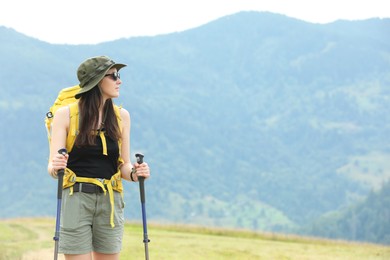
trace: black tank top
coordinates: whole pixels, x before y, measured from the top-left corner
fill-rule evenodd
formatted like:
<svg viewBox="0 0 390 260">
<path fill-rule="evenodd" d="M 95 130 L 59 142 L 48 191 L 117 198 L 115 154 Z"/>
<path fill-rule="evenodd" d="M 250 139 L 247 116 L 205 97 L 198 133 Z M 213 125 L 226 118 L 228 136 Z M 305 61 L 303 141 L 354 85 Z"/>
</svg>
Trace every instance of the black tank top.
<svg viewBox="0 0 390 260">
<path fill-rule="evenodd" d="M 99 178 L 109 179 L 117 172 L 118 164 L 119 151 L 118 146 L 118 142 L 113 140 L 105 134 L 107 146 L 107 155 L 103 155 L 103 150 L 101 138 L 97 134 L 96 139 L 96 145 L 92 146 L 78 147 L 75 145 L 69 154 L 69 158 L 68 160 L 67 167 L 73 171 L 76 175 L 80 177 Z"/>
</svg>

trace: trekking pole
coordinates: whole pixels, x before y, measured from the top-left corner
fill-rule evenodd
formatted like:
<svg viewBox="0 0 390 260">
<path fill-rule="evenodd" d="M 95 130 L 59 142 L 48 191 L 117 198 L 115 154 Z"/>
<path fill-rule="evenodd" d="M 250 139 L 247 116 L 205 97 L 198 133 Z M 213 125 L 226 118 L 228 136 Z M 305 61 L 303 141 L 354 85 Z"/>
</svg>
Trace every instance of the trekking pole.
<svg viewBox="0 0 390 260">
<path fill-rule="evenodd" d="M 57 260 L 58 256 L 58 245 L 59 241 L 60 223 L 61 210 L 62 196 L 62 189 L 63 183 L 64 169 L 60 169 L 57 173 L 58 179 L 57 202 L 57 211 L 56 220 L 55 235 L 53 238 L 54 242 L 55 240 L 54 260 Z M 58 151 L 59 154 L 66 155 L 68 151 L 64 148 Z"/>
<path fill-rule="evenodd" d="M 144 180 L 146 178 L 142 177 L 138 177 L 140 193 L 140 197 L 142 210 L 143 228 L 143 233 L 144 231 L 143 237 L 143 241 L 145 248 L 145 259 L 148 260 L 149 260 L 148 243 L 150 240 L 148 239 L 147 228 L 146 214 L 145 207 L 145 199 Z M 142 164 L 143 162 L 144 155 L 139 153 L 135 154 L 137 161 L 138 164 Z"/>
</svg>

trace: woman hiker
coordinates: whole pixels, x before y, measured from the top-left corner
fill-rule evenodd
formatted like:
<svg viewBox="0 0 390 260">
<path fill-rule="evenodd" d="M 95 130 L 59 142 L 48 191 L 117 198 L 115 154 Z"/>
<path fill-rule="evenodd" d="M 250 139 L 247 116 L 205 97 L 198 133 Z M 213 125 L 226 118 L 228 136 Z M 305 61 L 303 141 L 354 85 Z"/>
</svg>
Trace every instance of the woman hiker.
<svg viewBox="0 0 390 260">
<path fill-rule="evenodd" d="M 81 63 L 77 71 L 80 89 L 76 96 L 77 102 L 60 108 L 56 112 L 53 119 L 48 168 L 48 173 L 56 179 L 58 170 L 65 169 L 63 184 L 60 237 L 59 242 L 59 252 L 64 254 L 66 260 L 99 260 L 119 259 L 124 228 L 124 215 L 123 188 L 121 180 L 138 181 L 139 177 L 149 178 L 150 170 L 147 164 L 130 163 L 130 116 L 128 111 L 115 105 L 111 99 L 118 97 L 121 84 L 119 70 L 127 65 L 113 62 L 108 56 L 99 56 L 90 58 Z M 64 147 L 68 150 L 68 154 L 59 154 L 58 151 Z"/>
</svg>

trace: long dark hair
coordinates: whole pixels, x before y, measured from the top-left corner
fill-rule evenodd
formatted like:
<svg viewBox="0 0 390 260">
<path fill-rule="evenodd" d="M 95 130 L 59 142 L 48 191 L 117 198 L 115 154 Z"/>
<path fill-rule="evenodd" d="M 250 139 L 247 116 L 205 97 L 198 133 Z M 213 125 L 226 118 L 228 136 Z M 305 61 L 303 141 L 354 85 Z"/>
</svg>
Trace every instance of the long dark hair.
<svg viewBox="0 0 390 260">
<path fill-rule="evenodd" d="M 76 146 L 87 146 L 96 144 L 96 131 L 101 130 L 104 126 L 105 134 L 115 141 L 119 140 L 121 136 L 119 127 L 116 115 L 114 109 L 114 105 L 112 99 L 107 99 L 104 105 L 102 102 L 102 98 L 99 87 L 97 86 L 89 91 L 84 93 L 80 98 L 78 103 L 79 107 L 79 131 L 75 143 Z M 98 125 L 99 119 L 99 108 L 103 105 L 103 112 L 102 125 Z"/>
</svg>

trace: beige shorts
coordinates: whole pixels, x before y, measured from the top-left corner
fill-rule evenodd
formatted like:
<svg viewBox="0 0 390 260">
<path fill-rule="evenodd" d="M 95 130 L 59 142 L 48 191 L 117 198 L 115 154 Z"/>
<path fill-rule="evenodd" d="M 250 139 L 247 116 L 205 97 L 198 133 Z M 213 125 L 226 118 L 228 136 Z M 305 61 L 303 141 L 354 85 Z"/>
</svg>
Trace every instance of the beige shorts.
<svg viewBox="0 0 390 260">
<path fill-rule="evenodd" d="M 64 190 L 62 196 L 61 219 L 61 226 L 59 238 L 59 252 L 65 254 L 85 254 L 93 251 L 105 254 L 112 254 L 121 252 L 124 223 L 124 201 L 121 193 L 114 191 L 114 202 L 115 206 L 114 215 L 114 221 L 115 227 L 111 227 L 110 222 L 111 207 L 108 193 L 93 193 L 75 192 L 69 196 L 69 188 Z"/>
</svg>

